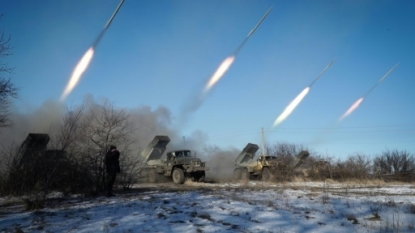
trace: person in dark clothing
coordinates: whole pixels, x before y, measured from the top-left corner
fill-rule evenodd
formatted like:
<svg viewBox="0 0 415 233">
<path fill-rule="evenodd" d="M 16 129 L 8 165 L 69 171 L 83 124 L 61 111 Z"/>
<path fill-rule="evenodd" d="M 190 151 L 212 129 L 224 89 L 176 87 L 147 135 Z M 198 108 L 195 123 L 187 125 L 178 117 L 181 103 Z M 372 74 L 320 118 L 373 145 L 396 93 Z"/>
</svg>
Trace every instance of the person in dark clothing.
<svg viewBox="0 0 415 233">
<path fill-rule="evenodd" d="M 105 158 L 105 162 L 107 175 L 107 196 L 114 196 L 112 192 L 114 182 L 115 182 L 117 172 L 118 173 L 120 173 L 120 169 L 119 162 L 120 153 L 115 146 L 112 145 L 106 154 Z"/>
</svg>

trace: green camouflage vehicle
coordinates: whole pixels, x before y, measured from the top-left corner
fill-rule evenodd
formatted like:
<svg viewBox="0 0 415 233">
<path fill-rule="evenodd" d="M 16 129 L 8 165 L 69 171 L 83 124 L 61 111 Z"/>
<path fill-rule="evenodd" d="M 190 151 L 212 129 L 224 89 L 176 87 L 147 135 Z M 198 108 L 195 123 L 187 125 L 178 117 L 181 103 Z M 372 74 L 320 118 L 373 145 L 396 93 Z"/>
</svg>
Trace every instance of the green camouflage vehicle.
<svg viewBox="0 0 415 233">
<path fill-rule="evenodd" d="M 171 177 L 174 183 L 179 184 L 183 184 L 187 178 L 197 182 L 204 182 L 206 176 L 205 171 L 209 170 L 205 163 L 196 157 L 196 153 L 188 149 L 170 151 L 163 157 L 167 145 L 170 141 L 169 136 L 155 136 L 155 137 L 141 154 L 143 163 L 142 174 L 146 178 L 148 182 L 155 183 L 160 181 L 167 177 Z"/>
<path fill-rule="evenodd" d="M 277 157 L 273 156 L 263 155 L 259 156 L 256 162 L 252 162 L 259 148 L 257 144 L 248 143 L 246 147 L 242 151 L 236 159 L 235 164 L 236 168 L 234 170 L 233 174 L 233 178 L 235 181 L 239 180 L 260 179 L 264 181 L 269 181 L 275 179 L 285 179 L 293 170 L 301 165 L 305 159 L 309 156 L 309 152 L 305 151 L 301 151 L 294 159 L 291 163 L 287 164 L 281 161 L 279 161 Z"/>
</svg>

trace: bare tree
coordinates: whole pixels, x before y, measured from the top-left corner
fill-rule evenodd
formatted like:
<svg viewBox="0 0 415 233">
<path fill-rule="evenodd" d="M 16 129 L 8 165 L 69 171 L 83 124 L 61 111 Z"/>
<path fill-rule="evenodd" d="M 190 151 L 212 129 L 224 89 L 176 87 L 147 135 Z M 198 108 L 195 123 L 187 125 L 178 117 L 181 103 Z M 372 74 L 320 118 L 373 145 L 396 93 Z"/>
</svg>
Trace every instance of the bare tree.
<svg viewBox="0 0 415 233">
<path fill-rule="evenodd" d="M 397 149 L 393 150 L 386 150 L 384 151 L 374 159 L 374 166 L 378 173 L 383 174 L 391 174 L 408 173 L 415 172 L 415 160 L 414 156 L 406 151 L 399 151 Z"/>
<path fill-rule="evenodd" d="M 11 144 L 6 146 L 2 145 L 1 147 L 0 154 L 0 166 L 1 164 L 0 171 L 0 196 L 3 195 L 10 193 L 10 188 L 8 184 L 9 183 L 8 181 L 10 176 L 10 172 L 13 168 L 16 163 L 16 159 L 15 158 L 17 154 L 18 156 L 18 151 L 19 147 L 14 143 Z"/>
<path fill-rule="evenodd" d="M 60 186 L 59 189 L 65 193 L 81 192 L 84 193 L 91 193 L 93 189 L 93 185 L 92 176 L 88 166 L 83 163 L 82 157 L 84 149 L 83 127 L 83 123 L 87 101 L 84 101 L 84 103 L 78 107 L 69 110 L 63 118 L 63 121 L 57 133 L 52 140 L 51 147 L 60 152 L 68 161 L 65 165 L 65 167 L 61 169 L 61 173 L 59 179 Z"/>
<path fill-rule="evenodd" d="M 120 160 L 122 171 L 128 170 L 127 166 L 131 164 L 125 164 L 124 162 L 131 152 L 129 148 L 132 142 L 129 136 L 134 130 L 129 120 L 129 114 L 124 110 L 118 110 L 111 104 L 106 102 L 101 106 L 93 106 L 83 121 L 83 129 L 81 138 L 82 142 L 81 146 L 82 150 L 80 160 L 81 158 L 82 163 L 88 166 L 94 178 L 95 186 L 95 190 L 99 192 L 105 187 L 105 169 L 103 161 L 107 150 L 112 145 L 116 145 L 122 153 Z"/>
<path fill-rule="evenodd" d="M 54 147 L 60 150 L 65 151 L 73 150 L 73 148 L 76 144 L 78 138 L 82 132 L 82 117 L 85 111 L 85 101 L 81 106 L 73 110 L 69 110 L 67 114 L 63 117 L 63 123 L 57 135 L 56 136 L 55 141 L 56 145 Z"/>
<path fill-rule="evenodd" d="M 306 148 L 304 145 L 284 142 L 277 142 L 273 144 L 266 143 L 265 147 L 265 151 L 267 151 L 267 155 L 276 157 L 276 161 L 273 161 L 274 165 L 271 170 L 272 180 L 276 180 L 281 181 L 290 179 L 297 174 L 298 167 L 302 164 L 304 160 L 296 157 L 302 151 Z"/>
<path fill-rule="evenodd" d="M 13 69 L 3 62 L 3 58 L 4 59 L 12 55 L 11 50 L 10 42 L 11 38 L 10 36 L 5 36 L 3 29 L 0 26 L 0 127 L 7 127 L 12 125 L 12 122 L 9 117 L 10 114 L 11 98 L 17 98 L 17 93 L 18 89 L 14 86 L 10 79 L 5 77 L 6 75 L 11 73 Z M 1 20 L 2 15 L 0 15 Z"/>
<path fill-rule="evenodd" d="M 76 190 L 92 194 L 99 192 L 104 188 L 105 182 L 105 167 L 103 162 L 105 154 L 110 145 L 116 145 L 121 152 L 120 162 L 121 172 L 117 177 L 117 181 L 124 188 L 130 188 L 133 184 L 137 182 L 142 164 L 138 155 L 140 151 L 136 144 L 136 139 L 134 136 L 139 127 L 133 124 L 131 120 L 131 113 L 124 110 L 117 109 L 107 101 L 102 105 L 98 104 L 90 104 L 86 99 L 81 106 L 69 111 L 65 116 L 59 132 L 56 136 L 54 142 L 54 148 L 65 152 L 72 165 L 71 180 L 75 181 L 67 185 L 72 190 Z M 89 186 L 89 188 L 84 187 Z"/>
<path fill-rule="evenodd" d="M 284 142 L 277 142 L 273 144 L 266 144 L 265 146 L 269 156 L 276 156 L 279 160 L 283 161 L 288 164 L 293 160 L 293 158 L 303 150 L 307 148 L 303 145 Z"/>
<path fill-rule="evenodd" d="M 349 156 L 347 160 L 345 161 L 344 165 L 349 173 L 347 178 L 361 179 L 365 179 L 369 178 L 370 173 L 372 169 L 372 163 L 370 159 L 366 156 L 362 154 L 358 153 L 355 154 L 350 156 Z"/>
</svg>

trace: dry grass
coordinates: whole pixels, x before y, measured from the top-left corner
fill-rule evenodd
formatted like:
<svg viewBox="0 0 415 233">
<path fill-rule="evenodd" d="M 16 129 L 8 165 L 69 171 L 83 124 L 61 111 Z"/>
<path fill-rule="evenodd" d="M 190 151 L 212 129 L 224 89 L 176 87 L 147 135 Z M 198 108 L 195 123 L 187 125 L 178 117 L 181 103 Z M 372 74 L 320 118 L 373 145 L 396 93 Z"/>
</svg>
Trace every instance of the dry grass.
<svg viewBox="0 0 415 233">
<path fill-rule="evenodd" d="M 372 185 L 376 186 L 377 185 L 382 185 L 389 184 L 391 183 L 386 183 L 386 182 L 380 179 L 346 179 L 337 183 L 352 185 Z"/>
<path fill-rule="evenodd" d="M 195 182 L 190 179 L 186 179 L 184 183 L 185 185 L 194 186 L 201 186 L 199 185 L 204 183 L 201 183 Z"/>
<path fill-rule="evenodd" d="M 292 182 L 297 183 L 308 181 L 309 181 L 308 179 L 300 176 L 293 176 L 291 180 Z"/>
</svg>

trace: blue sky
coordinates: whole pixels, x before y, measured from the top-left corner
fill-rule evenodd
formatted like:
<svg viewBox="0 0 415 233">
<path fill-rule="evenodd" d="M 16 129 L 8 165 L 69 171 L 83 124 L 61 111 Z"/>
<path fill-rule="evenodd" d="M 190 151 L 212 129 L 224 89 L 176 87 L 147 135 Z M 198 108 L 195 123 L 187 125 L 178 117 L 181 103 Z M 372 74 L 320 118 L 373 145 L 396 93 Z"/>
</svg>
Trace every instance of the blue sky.
<svg viewBox="0 0 415 233">
<path fill-rule="evenodd" d="M 324 155 L 343 157 L 356 152 L 373 155 L 387 149 L 401 149 L 415 154 L 415 45 L 415 2 L 410 0 L 392 1 L 377 0 L 351 1 L 283 1 L 261 0 L 194 1 L 190 0 L 166 1 L 142 1 L 126 0 L 95 50 L 94 58 L 78 85 L 66 100 L 66 105 L 80 104 L 87 94 L 97 99 L 107 98 L 118 107 L 133 108 L 140 106 L 164 106 L 170 109 L 174 120 L 178 120 L 183 108 L 198 93 L 222 61 L 233 53 L 269 7 L 274 6 L 271 12 L 241 50 L 230 69 L 214 87 L 198 109 L 191 114 L 181 129 L 184 136 L 198 129 L 208 134 L 208 143 L 224 147 L 242 148 L 249 142 L 260 144 L 262 126 L 268 142 L 281 141 L 302 144 Z M 1 25 L 6 33 L 12 35 L 13 55 L 6 62 L 15 68 L 12 80 L 20 88 L 19 99 L 15 101 L 17 112 L 38 107 L 46 100 L 58 101 L 76 64 L 98 35 L 118 4 L 119 0 L 68 0 L 54 1 L 0 0 Z M 270 128 L 283 109 L 335 58 L 334 64 L 312 87 L 309 93 L 289 117 L 275 129 Z M 350 105 L 372 88 L 387 71 L 399 61 L 399 66 L 366 97 L 358 109 L 342 121 L 337 121 Z"/>
</svg>

